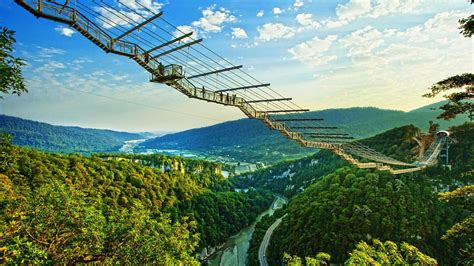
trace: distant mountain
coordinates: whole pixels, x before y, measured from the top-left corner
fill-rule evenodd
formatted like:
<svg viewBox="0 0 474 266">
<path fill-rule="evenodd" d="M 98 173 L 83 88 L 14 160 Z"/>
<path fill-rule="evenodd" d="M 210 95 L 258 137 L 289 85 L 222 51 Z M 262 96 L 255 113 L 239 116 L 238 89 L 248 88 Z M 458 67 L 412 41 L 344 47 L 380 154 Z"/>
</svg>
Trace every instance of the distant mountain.
<svg viewBox="0 0 474 266">
<path fill-rule="evenodd" d="M 139 149 L 177 149 L 201 151 L 209 154 L 230 157 L 240 161 L 258 161 L 272 164 L 276 162 L 288 159 L 300 158 L 314 152 L 314 149 L 302 148 L 294 142 L 286 139 L 276 131 L 269 130 L 259 120 L 241 119 L 234 121 L 226 122 L 203 128 L 194 129 L 150 139 L 140 144 Z M 468 117 L 462 117 L 449 121 L 435 119 L 441 111 L 430 109 L 443 103 L 439 103 L 408 112 L 381 109 L 370 107 L 360 108 L 332 109 L 310 112 L 306 115 L 313 117 L 324 118 L 327 124 L 336 126 L 350 133 L 357 138 L 366 138 L 396 127 L 412 124 L 424 130 L 428 129 L 428 121 L 439 123 L 441 128 L 446 128 L 452 125 L 462 124 Z"/>
<path fill-rule="evenodd" d="M 68 126 L 57 126 L 48 124 L 4 115 L 0 115 L 0 133 L 7 133 L 13 136 L 13 143 L 17 145 L 31 147 L 47 151 L 66 153 L 82 153 L 86 154 L 96 152 L 111 152 L 118 151 L 125 141 L 130 140 L 147 138 L 141 134 L 124 132 L 119 132 L 110 130 L 92 129 Z"/>
</svg>

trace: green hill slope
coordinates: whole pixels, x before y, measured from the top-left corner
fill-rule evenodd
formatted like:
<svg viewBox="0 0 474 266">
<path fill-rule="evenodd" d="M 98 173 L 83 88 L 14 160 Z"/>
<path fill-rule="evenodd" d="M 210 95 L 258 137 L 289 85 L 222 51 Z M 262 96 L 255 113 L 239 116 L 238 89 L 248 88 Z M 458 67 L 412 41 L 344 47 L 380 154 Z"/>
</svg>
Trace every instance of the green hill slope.
<svg viewBox="0 0 474 266">
<path fill-rule="evenodd" d="M 63 155 L 16 147 L 0 139 L 0 264 L 81 264 L 92 262 L 99 264 L 119 264 L 200 265 L 193 255 L 206 246 L 222 244 L 226 239 L 251 223 L 257 215 L 269 206 L 273 198 L 271 194 L 253 190 L 247 193 L 231 191 L 228 183 L 220 173 L 220 165 L 209 162 L 157 155 L 109 155 L 86 157 L 78 155 Z"/>
<path fill-rule="evenodd" d="M 111 152 L 118 151 L 125 141 L 129 140 L 146 138 L 140 134 L 124 132 L 120 132 L 109 130 L 93 129 L 65 126 L 57 126 L 48 124 L 4 115 L 0 115 L 0 132 L 11 134 L 13 137 L 13 143 L 17 145 L 31 147 L 47 151 L 66 153 L 84 153 L 86 154 L 96 152 Z"/>
<path fill-rule="evenodd" d="M 312 176 L 317 180 L 302 192 L 294 196 L 289 203 L 287 215 L 272 237 L 270 251 L 270 264 L 280 261 L 283 253 L 296 254 L 301 257 L 313 256 L 319 252 L 331 253 L 331 262 L 338 263 L 344 262 L 348 254 L 360 240 L 368 242 L 375 238 L 399 242 L 407 242 L 419 248 L 425 253 L 437 259 L 440 263 L 449 265 L 459 263 L 460 259 L 458 250 L 464 243 L 441 240 L 441 237 L 451 225 L 468 215 L 468 211 L 460 209 L 451 204 L 440 202 L 435 195 L 437 191 L 444 191 L 450 188 L 472 183 L 474 155 L 474 124 L 468 123 L 451 128 L 452 137 L 458 140 L 450 149 L 450 163 L 454 168 L 450 171 L 436 166 L 424 171 L 401 175 L 391 175 L 386 172 L 356 169 L 352 167 L 342 167 L 323 177 Z M 363 141 L 390 156 L 401 157 L 415 145 L 409 137 L 416 128 L 412 126 L 404 126 Z"/>
<path fill-rule="evenodd" d="M 214 155 L 229 156 L 241 161 L 265 162 L 271 164 L 284 160 L 299 158 L 306 156 L 314 152 L 314 149 L 308 149 L 302 148 L 292 141 L 287 140 L 278 132 L 267 129 L 259 120 L 241 119 L 207 127 L 189 130 L 148 140 L 140 145 L 140 149 L 178 149 L 202 151 Z M 408 124 L 412 124 L 424 130 L 428 128 L 427 121 L 432 120 L 440 124 L 442 129 L 451 125 L 462 124 L 467 118 L 461 117 L 449 122 L 437 120 L 436 116 L 440 113 L 436 110 L 423 109 L 406 112 L 373 108 L 350 108 L 348 109 L 333 109 L 311 112 L 307 115 L 313 117 L 324 118 L 327 123 L 345 130 L 357 138 L 366 138 L 390 129 Z"/>
</svg>

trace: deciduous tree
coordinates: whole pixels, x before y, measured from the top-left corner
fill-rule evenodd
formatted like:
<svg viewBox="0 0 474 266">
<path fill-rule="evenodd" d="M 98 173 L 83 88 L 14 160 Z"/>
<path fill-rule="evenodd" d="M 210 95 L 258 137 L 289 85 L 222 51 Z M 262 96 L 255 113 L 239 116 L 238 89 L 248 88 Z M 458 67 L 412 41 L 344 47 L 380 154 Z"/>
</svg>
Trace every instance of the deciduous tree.
<svg viewBox="0 0 474 266">
<path fill-rule="evenodd" d="M 0 31 L 0 99 L 3 98 L 1 94 L 13 94 L 20 95 L 23 93 L 27 92 L 27 91 L 22 74 L 22 67 L 26 64 L 25 61 L 12 55 L 13 51 L 13 45 L 16 41 L 14 37 L 13 38 L 15 32 L 4 27 Z"/>
</svg>

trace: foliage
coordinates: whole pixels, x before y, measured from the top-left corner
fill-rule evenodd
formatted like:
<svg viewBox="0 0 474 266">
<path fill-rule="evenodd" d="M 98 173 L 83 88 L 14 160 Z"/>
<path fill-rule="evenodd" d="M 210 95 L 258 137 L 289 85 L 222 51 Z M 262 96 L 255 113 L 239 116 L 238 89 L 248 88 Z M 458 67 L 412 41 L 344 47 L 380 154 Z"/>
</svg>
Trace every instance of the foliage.
<svg viewBox="0 0 474 266">
<path fill-rule="evenodd" d="M 326 253 L 320 252 L 314 258 L 312 257 L 305 257 L 305 265 L 308 266 L 318 266 L 329 265 L 329 260 L 330 262 L 331 257 L 330 255 Z M 301 266 L 303 265 L 302 260 L 301 258 L 295 255 L 289 255 L 288 253 L 284 253 L 283 256 L 284 265 L 287 266 Z"/>
<path fill-rule="evenodd" d="M 419 249 L 407 243 L 402 243 L 399 248 L 397 244 L 391 241 L 382 242 L 376 239 L 374 239 L 370 245 L 363 241 L 359 242 L 354 250 L 349 255 L 349 259 L 344 263 L 347 265 L 417 265 L 437 265 L 437 261 L 419 251 Z"/>
<path fill-rule="evenodd" d="M 435 84 L 430 88 L 431 92 L 422 96 L 427 97 L 431 98 L 443 92 L 454 89 L 464 89 L 460 92 L 454 92 L 448 95 L 444 95 L 445 98 L 448 99 L 448 102 L 439 108 L 444 111 L 437 117 L 443 119 L 448 120 L 452 119 L 461 114 L 468 114 L 471 120 L 473 119 L 474 105 L 471 100 L 474 99 L 474 74 L 470 73 L 465 73 L 465 74 L 453 76 L 439 82 Z"/>
<path fill-rule="evenodd" d="M 0 263 L 15 264 L 61 264 L 95 262 L 110 264 L 164 264 L 198 265 L 194 255 L 201 239 L 208 241 L 213 238 L 206 229 L 208 224 L 216 224 L 224 228 L 218 239 L 225 239 L 249 223 L 262 208 L 268 206 L 271 196 L 265 193 L 253 192 L 246 194 L 234 192 L 211 192 L 210 188 L 228 189 L 229 185 L 219 186 L 224 179 L 219 173 L 213 170 L 216 164 L 203 165 L 201 161 L 183 161 L 179 162 L 180 158 L 161 158 L 141 157 L 156 162 L 161 161 L 176 165 L 181 162 L 184 173 L 176 167 L 164 172 L 160 169 L 142 165 L 136 158 L 128 160 L 110 160 L 94 156 L 90 158 L 74 155 L 51 154 L 13 146 L 6 141 L 0 141 L 0 153 L 4 159 L 0 166 Z M 198 206 L 198 202 L 210 198 L 218 198 L 206 207 Z"/>
<path fill-rule="evenodd" d="M 415 155 L 414 151 L 418 147 L 417 142 L 413 139 L 420 133 L 420 129 L 419 129 L 412 125 L 411 125 L 401 127 L 392 129 L 377 135 L 360 141 L 363 144 L 383 154 L 394 158 L 403 161 L 410 162 L 415 159 Z"/>
<path fill-rule="evenodd" d="M 407 243 L 402 243 L 399 248 L 395 242 L 387 241 L 384 243 L 376 239 L 374 239 L 371 246 L 363 241 L 359 242 L 354 250 L 349 253 L 349 258 L 345 261 L 344 265 L 437 265 L 437 261 L 421 252 L 415 247 Z M 305 265 L 312 266 L 328 265 L 331 258 L 329 254 L 321 252 L 314 257 L 305 257 Z M 283 256 L 284 265 L 291 266 L 299 266 L 303 265 L 301 258 L 295 255 L 292 256 L 285 252 Z"/>
<path fill-rule="evenodd" d="M 474 155 L 474 123 L 466 124 L 448 129 L 458 142 L 450 146 L 450 162 L 452 170 L 448 171 L 442 167 L 432 167 L 423 172 L 395 176 L 382 172 L 342 168 L 316 181 L 302 192 L 291 199 L 288 209 L 288 215 L 276 229 L 270 244 L 269 254 L 270 263 L 278 263 L 284 251 L 302 257 L 311 255 L 321 251 L 328 252 L 336 263 L 347 260 L 346 254 L 360 241 L 370 241 L 375 238 L 400 242 L 407 242 L 415 245 L 428 255 L 437 258 L 441 264 L 454 264 L 465 261 L 462 255 L 466 255 L 472 241 L 468 237 L 469 231 L 463 231 L 458 238 L 451 238 L 441 241 L 443 234 L 458 221 L 468 218 L 474 205 L 469 201 L 459 206 L 459 199 L 451 199 L 446 203 L 440 203 L 436 198 L 435 192 L 444 191 L 454 186 L 472 183 Z M 401 132 L 390 131 L 368 140 L 375 148 L 393 155 L 401 154 L 394 147 L 399 147 L 407 152 L 413 144 L 409 137 L 417 130 L 411 126 L 396 129 Z M 451 231 L 455 234 L 460 226 Z"/>
<path fill-rule="evenodd" d="M 73 152 L 87 154 L 94 152 L 116 152 L 123 145 L 124 141 L 145 138 L 141 135 L 136 133 L 118 132 L 109 130 L 89 129 L 74 127 L 58 126 L 2 115 L 0 115 L 0 132 L 8 133 L 12 135 L 14 144 L 22 146 L 26 146 L 48 151 L 67 153 Z"/>
<path fill-rule="evenodd" d="M 321 151 L 316 154 L 299 160 L 279 163 L 271 167 L 254 172 L 245 174 L 232 178 L 231 181 L 239 188 L 255 187 L 256 188 L 270 190 L 275 193 L 290 197 L 302 191 L 317 179 L 329 173 L 342 166 L 348 164 L 329 151 Z"/>
<path fill-rule="evenodd" d="M 474 202 L 474 185 L 464 186 L 465 187 L 458 188 L 453 191 L 449 192 L 444 192 L 437 194 L 441 200 L 454 202 L 454 203 L 463 207 L 471 212 L 469 216 L 463 220 L 455 224 L 449 229 L 445 233 L 442 238 L 444 240 L 453 239 L 459 242 L 466 243 L 459 251 L 460 255 L 464 258 L 463 262 L 467 264 L 474 264 L 474 214 L 473 210 Z"/>
<path fill-rule="evenodd" d="M 452 171 L 450 174 L 451 176 L 468 180 L 474 176 L 474 123 L 466 123 L 456 127 L 452 127 L 450 130 L 452 138 L 459 142 L 451 145 L 449 151 L 449 163 L 453 166 Z"/>
<path fill-rule="evenodd" d="M 209 247 L 214 247 L 224 243 L 228 237 L 237 233 L 243 228 L 248 226 L 255 221 L 256 217 L 270 205 L 274 197 L 267 192 L 259 191 L 250 191 L 246 193 L 228 192 L 210 192 L 202 194 L 192 199 L 190 203 L 181 207 L 185 209 L 184 213 L 197 221 L 198 225 L 197 232 L 201 235 L 200 244 L 200 248 Z"/>
<path fill-rule="evenodd" d="M 474 15 L 471 15 L 471 16 L 459 20 L 460 25 L 459 28 L 461 31 L 460 33 L 469 38 L 474 34 Z"/>
<path fill-rule="evenodd" d="M 21 68 L 27 64 L 21 59 L 15 57 L 12 55 L 13 51 L 13 45 L 16 41 L 14 37 L 15 32 L 6 28 L 7 27 L 2 27 L 0 31 L 0 99 L 3 98 L 1 94 L 15 94 L 19 96 L 23 93 L 27 92 L 26 86 L 25 86 Z"/>
</svg>

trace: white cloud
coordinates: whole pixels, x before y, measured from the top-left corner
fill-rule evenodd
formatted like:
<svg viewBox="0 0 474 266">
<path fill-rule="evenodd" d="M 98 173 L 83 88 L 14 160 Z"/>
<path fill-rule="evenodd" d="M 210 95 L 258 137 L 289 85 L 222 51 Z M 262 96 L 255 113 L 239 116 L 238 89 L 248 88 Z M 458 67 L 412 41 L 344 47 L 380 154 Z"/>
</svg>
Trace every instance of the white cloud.
<svg viewBox="0 0 474 266">
<path fill-rule="evenodd" d="M 367 17 L 376 18 L 393 14 L 403 14 L 420 12 L 417 9 L 424 0 L 351 0 L 345 4 L 338 4 L 336 11 L 337 19 L 332 19 L 325 21 L 325 25 L 329 28 L 339 27 L 347 24 L 352 21 L 361 17 Z"/>
<path fill-rule="evenodd" d="M 47 73 L 51 73 L 56 72 L 54 71 L 58 69 L 62 69 L 66 68 L 65 64 L 62 63 L 57 61 L 51 60 L 49 61 L 48 61 L 44 64 L 34 69 L 33 70 L 34 73 L 43 73 L 41 74 Z"/>
<path fill-rule="evenodd" d="M 100 13 L 100 17 L 95 20 L 102 26 L 107 29 L 113 28 L 119 26 L 123 26 L 127 27 L 134 24 L 144 21 L 144 17 L 148 17 L 152 15 L 152 13 L 156 13 L 165 5 L 156 1 L 148 0 L 121 0 L 117 2 L 118 10 L 122 15 L 119 14 L 114 10 L 108 7 L 95 7 L 95 10 Z"/>
<path fill-rule="evenodd" d="M 59 32 L 62 35 L 68 37 L 72 37 L 72 36 L 75 32 L 75 31 L 67 27 L 61 26 L 55 28 L 55 31 Z"/>
<path fill-rule="evenodd" d="M 198 39 L 199 37 L 197 29 L 194 28 L 194 27 L 187 25 L 180 25 L 182 26 L 177 26 L 177 30 L 173 33 L 174 37 L 176 38 L 183 35 L 188 33 L 191 32 L 193 33 L 190 37 L 183 39 L 182 42 L 186 42 L 192 39 Z"/>
<path fill-rule="evenodd" d="M 258 17 L 263 17 L 264 13 L 264 12 L 265 11 L 261 10 L 255 15 Z"/>
<path fill-rule="evenodd" d="M 126 16 L 121 16 L 116 13 L 118 12 L 107 7 L 95 7 L 96 11 L 100 13 L 101 17 L 97 18 L 97 22 L 101 24 L 105 29 L 110 29 L 119 26 L 128 26 L 135 23 L 133 21 L 139 21 L 143 20 L 141 16 L 133 12 L 129 12 L 122 10 L 120 11 Z"/>
<path fill-rule="evenodd" d="M 344 48 L 349 48 L 348 56 L 359 56 L 364 55 L 368 57 L 375 48 L 379 47 L 383 44 L 386 37 L 383 33 L 375 29 L 370 26 L 366 26 L 365 28 L 353 32 L 349 35 L 340 40 L 340 42 Z M 390 34 L 390 31 L 387 31 L 387 34 Z"/>
<path fill-rule="evenodd" d="M 146 8 L 155 13 L 159 11 L 163 6 L 164 4 L 155 1 L 149 0 L 120 0 L 119 6 L 123 6 L 124 5 L 138 12 L 147 14 L 148 16 L 148 11 L 147 13 Z M 141 7 L 144 6 L 145 8 Z"/>
<path fill-rule="evenodd" d="M 36 47 L 40 49 L 39 50 L 37 57 L 44 58 L 49 58 L 53 57 L 57 55 L 62 55 L 66 53 L 67 52 L 63 50 L 58 48 L 50 47 L 51 48 L 43 47 Z"/>
<path fill-rule="evenodd" d="M 272 10 L 273 14 L 278 15 L 283 13 L 284 12 L 281 8 L 277 7 L 274 7 Z"/>
<path fill-rule="evenodd" d="M 246 31 L 244 29 L 240 28 L 231 28 L 232 30 L 232 38 L 239 39 L 244 39 L 248 37 Z"/>
<path fill-rule="evenodd" d="M 296 10 L 304 6 L 304 4 L 303 0 L 295 0 L 294 4 L 293 5 L 293 6 Z"/>
<path fill-rule="evenodd" d="M 343 4 L 339 4 L 336 8 L 336 13 L 339 19 L 340 20 L 347 21 L 351 21 L 360 16 L 368 13 L 372 10 L 371 1 L 372 0 L 350 0 L 347 4 L 341 5 Z"/>
<path fill-rule="evenodd" d="M 292 53 L 293 58 L 311 66 L 316 66 L 325 64 L 336 59 L 338 57 L 334 55 L 326 55 L 326 52 L 330 49 L 332 45 L 337 39 L 337 35 L 328 35 L 325 39 L 321 39 L 316 37 L 308 41 L 302 43 L 288 50 L 291 55 Z"/>
<path fill-rule="evenodd" d="M 296 19 L 297 23 L 306 28 L 318 28 L 322 25 L 320 23 L 312 19 L 312 14 L 303 13 L 296 15 Z"/>
<path fill-rule="evenodd" d="M 203 17 L 202 17 L 197 21 L 193 21 L 192 25 L 201 29 L 205 32 L 220 32 L 222 29 L 224 23 L 229 22 L 234 22 L 237 20 L 235 16 L 232 15 L 230 11 L 224 8 L 220 8 L 219 10 L 215 10 L 214 5 L 203 10 L 202 13 Z"/>
<path fill-rule="evenodd" d="M 389 29 L 381 30 L 370 27 L 366 27 L 355 31 L 334 43 L 330 50 L 319 54 L 321 56 L 330 56 L 332 51 L 340 52 L 350 60 L 341 60 L 331 73 L 324 78 L 318 77 L 316 81 L 322 93 L 329 93 L 326 95 L 338 95 L 347 100 L 341 100 L 341 104 L 353 106 L 362 105 L 384 106 L 389 108 L 408 109 L 423 103 L 420 95 L 424 94 L 431 84 L 450 76 L 461 73 L 472 72 L 472 41 L 458 33 L 458 19 L 471 15 L 471 12 L 450 11 L 437 14 L 421 24 L 405 29 Z M 334 96 L 327 96 L 324 100 L 335 101 Z"/>
<path fill-rule="evenodd" d="M 280 23 L 267 23 L 257 28 L 259 35 L 258 39 L 264 42 L 276 39 L 287 39 L 292 37 L 295 35 L 295 31 L 296 30 L 291 27 L 289 27 Z"/>
<path fill-rule="evenodd" d="M 416 8 L 421 4 L 422 0 L 401 0 L 393 1 L 381 0 L 377 0 L 374 7 L 373 11 L 370 16 L 375 18 L 395 13 L 411 13 L 416 12 Z"/>
</svg>

